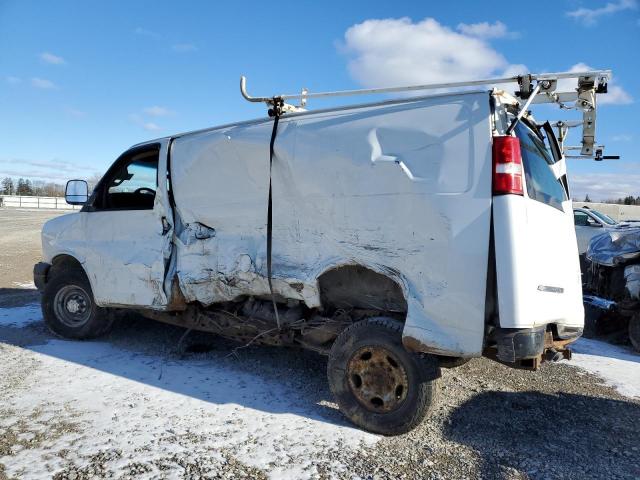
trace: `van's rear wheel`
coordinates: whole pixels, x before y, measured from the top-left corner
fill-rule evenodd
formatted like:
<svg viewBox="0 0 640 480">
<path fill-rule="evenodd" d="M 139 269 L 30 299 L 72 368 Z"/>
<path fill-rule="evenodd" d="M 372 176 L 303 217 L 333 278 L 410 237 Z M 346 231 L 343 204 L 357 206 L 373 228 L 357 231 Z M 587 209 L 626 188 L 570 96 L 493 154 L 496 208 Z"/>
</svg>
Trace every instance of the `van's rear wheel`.
<svg viewBox="0 0 640 480">
<path fill-rule="evenodd" d="M 345 329 L 336 340 L 331 350 L 328 365 L 328 376 L 330 387 L 342 412 L 355 424 L 371 432 L 389 435 L 405 433 L 416 427 L 428 413 L 436 398 L 437 392 L 437 383 L 440 373 L 437 358 L 409 353 L 402 345 L 402 324 L 392 319 L 379 317 L 361 321 Z"/>
<path fill-rule="evenodd" d="M 53 267 L 44 289 L 41 303 L 44 320 L 48 327 L 56 334 L 67 338 L 82 339 L 95 338 L 108 332 L 113 324 L 112 316 L 104 309 L 97 306 L 94 301 L 92 291 L 88 280 L 84 272 L 74 268 L 70 269 L 57 270 Z"/>
</svg>

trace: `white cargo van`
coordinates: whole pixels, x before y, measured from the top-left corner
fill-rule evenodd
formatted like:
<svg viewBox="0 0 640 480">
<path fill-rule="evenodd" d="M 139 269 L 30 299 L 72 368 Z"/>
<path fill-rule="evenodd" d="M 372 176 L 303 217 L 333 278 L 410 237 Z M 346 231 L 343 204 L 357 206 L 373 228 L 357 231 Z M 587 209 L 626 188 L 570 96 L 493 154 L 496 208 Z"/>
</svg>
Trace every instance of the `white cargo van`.
<svg viewBox="0 0 640 480">
<path fill-rule="evenodd" d="M 42 292 L 43 317 L 54 333 L 76 339 L 93 338 L 110 330 L 113 309 L 131 309 L 147 317 L 249 343 L 296 346 L 327 354 L 329 384 L 343 413 L 356 424 L 371 431 L 392 434 L 408 431 L 419 423 L 434 402 L 440 366 L 450 367 L 483 355 L 515 367 L 536 368 L 542 360 L 567 357 L 566 345 L 580 336 L 583 325 L 580 274 L 572 211 L 559 147 L 551 128 L 539 126 L 526 110 L 536 95 L 554 96 L 552 78 L 526 76 L 509 79 L 520 83 L 520 100 L 496 89 L 442 94 L 306 112 L 283 103 L 283 96 L 265 100 L 277 116 L 171 136 L 134 146 L 118 158 L 89 196 L 84 181 L 71 181 L 67 186 L 67 200 L 84 204 L 80 212 L 52 219 L 42 228 L 43 261 L 34 267 L 35 283 Z M 596 91 L 603 77 L 589 72 L 573 96 Z"/>
</svg>

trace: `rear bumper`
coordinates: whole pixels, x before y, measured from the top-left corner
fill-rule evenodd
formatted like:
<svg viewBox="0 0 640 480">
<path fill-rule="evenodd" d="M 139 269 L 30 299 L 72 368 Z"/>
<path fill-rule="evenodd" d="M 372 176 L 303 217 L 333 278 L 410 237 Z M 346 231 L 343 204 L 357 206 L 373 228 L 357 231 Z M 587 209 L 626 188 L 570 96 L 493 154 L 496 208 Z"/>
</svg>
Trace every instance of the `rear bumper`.
<svg viewBox="0 0 640 480">
<path fill-rule="evenodd" d="M 557 360 L 571 357 L 571 351 L 566 347 L 582 335 L 582 328 L 557 326 L 550 330 L 544 325 L 528 329 L 495 328 L 491 333 L 488 342 L 490 346 L 485 350 L 484 355 L 503 363 L 522 368 L 535 369 L 545 360 Z"/>
<path fill-rule="evenodd" d="M 492 334 L 492 338 L 495 343 L 495 347 L 497 351 L 496 356 L 501 362 L 514 363 L 519 360 L 535 358 L 541 355 L 544 349 L 545 326 L 536 328 L 528 329 L 516 329 L 498 328 Z"/>
<path fill-rule="evenodd" d="M 35 264 L 33 270 L 34 283 L 36 287 L 39 291 L 42 291 L 46 285 L 48 273 L 51 266 L 49 263 L 44 262 L 40 262 Z"/>
</svg>

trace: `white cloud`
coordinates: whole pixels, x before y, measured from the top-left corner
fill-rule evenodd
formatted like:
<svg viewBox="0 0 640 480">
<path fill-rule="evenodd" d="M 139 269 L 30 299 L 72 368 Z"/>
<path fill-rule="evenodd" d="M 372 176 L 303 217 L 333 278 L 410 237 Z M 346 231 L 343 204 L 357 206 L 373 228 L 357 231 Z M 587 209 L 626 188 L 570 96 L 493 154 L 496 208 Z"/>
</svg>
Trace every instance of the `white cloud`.
<svg viewBox="0 0 640 480">
<path fill-rule="evenodd" d="M 171 50 L 177 53 L 187 53 L 197 51 L 197 47 L 193 44 L 189 43 L 179 43 L 181 44 L 176 44 L 172 45 Z"/>
<path fill-rule="evenodd" d="M 162 127 L 153 122 L 146 121 L 141 115 L 134 113 L 129 115 L 129 120 L 148 131 L 157 131 L 162 130 Z"/>
<path fill-rule="evenodd" d="M 344 52 L 351 57 L 347 66 L 352 77 L 365 87 L 373 87 L 448 82 L 487 78 L 504 75 L 506 71 L 521 73 L 525 67 L 521 65 L 512 65 L 484 39 L 456 32 L 430 17 L 415 23 L 410 19 L 405 17 L 398 19 L 368 20 L 350 27 L 345 33 Z M 488 31 L 496 26 L 487 24 Z"/>
<path fill-rule="evenodd" d="M 488 22 L 484 22 L 472 24 L 467 24 L 461 23 L 455 28 L 464 35 L 486 39 L 491 38 L 503 38 L 505 37 L 514 38 L 519 35 L 515 32 L 510 32 L 505 24 L 499 21 L 497 21 L 492 24 Z"/>
<path fill-rule="evenodd" d="M 159 39 L 161 35 L 155 32 L 142 27 L 138 27 L 134 30 L 134 34 L 147 37 L 155 39 Z"/>
<path fill-rule="evenodd" d="M 5 78 L 6 82 L 12 85 L 15 85 L 21 83 L 21 78 L 13 76 L 6 76 Z"/>
<path fill-rule="evenodd" d="M 633 103 L 633 99 L 630 94 L 621 87 L 617 85 L 613 85 L 609 84 L 608 89 L 608 93 L 603 95 L 599 96 L 598 100 L 599 104 L 629 104 Z"/>
<path fill-rule="evenodd" d="M 61 57 L 48 52 L 44 52 L 39 55 L 39 56 L 41 60 L 45 63 L 55 65 L 62 65 L 66 64 L 66 61 Z"/>
<path fill-rule="evenodd" d="M 581 174 L 571 175 L 569 172 L 569 182 L 571 193 L 573 198 L 583 199 L 587 193 L 593 201 L 598 201 L 621 198 L 630 195 L 636 196 L 640 195 L 640 174 L 618 173 L 603 173 Z M 567 168 L 571 171 L 571 164 Z"/>
<path fill-rule="evenodd" d="M 49 80 L 36 77 L 35 77 L 31 79 L 31 85 L 36 88 L 45 89 L 53 89 L 57 88 L 55 84 L 51 81 Z"/>
<path fill-rule="evenodd" d="M 530 72 L 527 66 L 523 64 L 511 64 L 506 67 L 502 73 L 502 77 L 513 77 L 525 74 Z M 500 88 L 505 89 L 509 88 L 502 85 Z M 516 87 L 511 87 L 514 88 Z"/>
<path fill-rule="evenodd" d="M 630 134 L 619 134 L 611 137 L 614 142 L 630 142 L 633 138 L 634 137 Z"/>
<path fill-rule="evenodd" d="M 608 84 L 608 93 L 604 94 L 598 94 L 597 99 L 598 105 L 604 105 L 608 104 L 623 105 L 633 103 L 633 99 L 630 94 L 617 84 L 614 78 L 612 77 Z M 577 79 L 568 79 L 566 80 L 559 80 L 557 88 L 558 91 L 575 91 L 577 84 Z M 581 72 L 598 70 L 582 62 L 572 66 L 569 70 L 571 72 Z"/>
<path fill-rule="evenodd" d="M 616 2 L 609 2 L 605 4 L 605 6 L 593 9 L 583 7 L 572 11 L 566 12 L 566 15 L 573 18 L 586 26 L 592 26 L 596 25 L 600 17 L 627 10 L 633 10 L 637 8 L 637 0 L 619 0 Z"/>
<path fill-rule="evenodd" d="M 89 176 L 95 170 L 95 166 L 85 166 L 76 163 L 58 159 L 44 160 L 33 160 L 18 158 L 0 158 L 0 177 L 8 176 L 29 178 L 33 180 L 58 181 L 65 182 L 70 178 L 76 177 L 80 178 Z"/>
<path fill-rule="evenodd" d="M 173 113 L 172 111 L 164 107 L 155 105 L 157 106 L 152 106 L 144 109 L 143 112 L 151 116 L 160 117 L 169 115 Z"/>
<path fill-rule="evenodd" d="M 162 128 L 156 124 L 152 122 L 146 122 L 142 124 L 142 126 L 143 128 L 148 131 L 157 131 L 162 130 Z"/>
</svg>

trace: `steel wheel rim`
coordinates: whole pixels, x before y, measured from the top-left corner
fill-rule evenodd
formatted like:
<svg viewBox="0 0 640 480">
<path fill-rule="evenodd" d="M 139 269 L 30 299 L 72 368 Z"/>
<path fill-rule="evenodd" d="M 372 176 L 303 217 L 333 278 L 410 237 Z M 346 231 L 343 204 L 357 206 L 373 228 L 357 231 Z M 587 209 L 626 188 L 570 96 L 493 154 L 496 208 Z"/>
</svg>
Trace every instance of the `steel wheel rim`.
<svg viewBox="0 0 640 480">
<path fill-rule="evenodd" d="M 405 369 L 395 354 L 381 346 L 368 346 L 361 348 L 354 353 L 348 363 L 347 370 L 347 375 L 349 386 L 357 401 L 369 411 L 379 413 L 388 413 L 399 408 L 406 398 L 408 391 L 408 377 Z"/>
<path fill-rule="evenodd" d="M 89 319 L 91 315 L 91 301 L 89 296 L 85 290 L 78 286 L 74 285 L 67 285 L 58 290 L 54 298 L 53 304 L 55 314 L 59 321 L 66 326 L 73 328 L 78 328 L 85 324 Z"/>
</svg>

